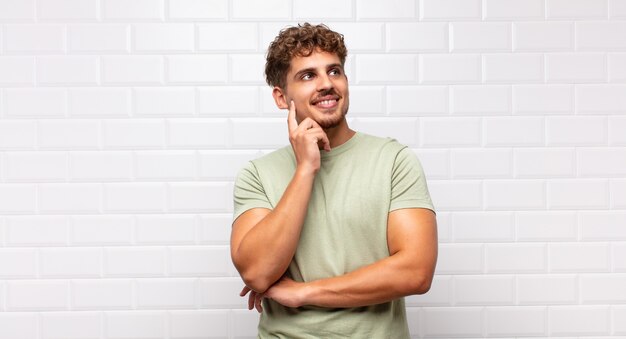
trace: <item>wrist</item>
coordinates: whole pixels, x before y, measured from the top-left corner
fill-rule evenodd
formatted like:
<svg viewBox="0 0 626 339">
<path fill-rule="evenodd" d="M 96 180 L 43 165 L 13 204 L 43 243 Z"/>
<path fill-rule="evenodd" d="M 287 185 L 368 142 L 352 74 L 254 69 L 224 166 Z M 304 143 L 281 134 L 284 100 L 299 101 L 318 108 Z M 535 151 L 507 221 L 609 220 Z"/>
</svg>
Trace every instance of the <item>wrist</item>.
<svg viewBox="0 0 626 339">
<path fill-rule="evenodd" d="M 318 167 L 314 167 L 301 164 L 297 164 L 296 171 L 294 176 L 302 178 L 314 178 L 317 173 L 319 169 Z"/>
<path fill-rule="evenodd" d="M 315 297 L 316 291 L 315 284 L 311 283 L 303 283 L 303 287 L 301 291 L 299 303 L 299 306 L 311 305 L 315 305 Z"/>
</svg>

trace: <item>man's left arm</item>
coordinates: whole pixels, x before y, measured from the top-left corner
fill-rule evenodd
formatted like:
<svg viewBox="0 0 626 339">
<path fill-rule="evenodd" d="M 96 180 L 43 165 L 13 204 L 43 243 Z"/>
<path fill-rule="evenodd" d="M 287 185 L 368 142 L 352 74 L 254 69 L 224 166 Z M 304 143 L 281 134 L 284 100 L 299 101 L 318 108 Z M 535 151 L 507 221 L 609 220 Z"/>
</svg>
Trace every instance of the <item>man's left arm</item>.
<svg viewBox="0 0 626 339">
<path fill-rule="evenodd" d="M 266 291 L 265 296 L 287 307 L 297 307 L 305 305 L 312 305 L 324 307 L 358 307 L 382 303 L 410 295 L 426 293 L 430 288 L 436 264 L 438 248 L 436 219 L 433 211 L 423 208 L 406 208 L 395 210 L 389 213 L 387 231 L 390 256 L 346 274 L 340 276 L 303 283 L 294 281 L 284 277 Z M 247 292 L 245 287 L 242 296 Z M 249 308 L 254 306 L 251 302 Z M 256 308 L 260 310 L 258 303 Z"/>
</svg>

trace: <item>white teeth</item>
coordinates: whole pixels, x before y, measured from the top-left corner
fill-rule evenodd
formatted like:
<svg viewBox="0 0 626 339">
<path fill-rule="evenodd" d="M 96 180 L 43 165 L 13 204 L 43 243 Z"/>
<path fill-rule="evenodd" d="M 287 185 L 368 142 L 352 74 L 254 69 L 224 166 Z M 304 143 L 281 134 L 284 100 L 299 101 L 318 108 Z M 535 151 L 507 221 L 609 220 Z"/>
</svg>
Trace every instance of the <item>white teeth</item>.
<svg viewBox="0 0 626 339">
<path fill-rule="evenodd" d="M 328 105 L 332 103 L 330 102 L 334 102 L 337 100 L 323 100 L 325 101 L 321 101 L 316 104 L 323 105 Z"/>
</svg>

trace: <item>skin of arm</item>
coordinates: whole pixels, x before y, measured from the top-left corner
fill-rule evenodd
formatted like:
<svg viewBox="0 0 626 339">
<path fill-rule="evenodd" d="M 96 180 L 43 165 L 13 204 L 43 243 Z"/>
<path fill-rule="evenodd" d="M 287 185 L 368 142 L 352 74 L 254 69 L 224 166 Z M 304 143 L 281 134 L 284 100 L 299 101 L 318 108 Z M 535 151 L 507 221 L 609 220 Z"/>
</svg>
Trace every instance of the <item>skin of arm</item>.
<svg viewBox="0 0 626 339">
<path fill-rule="evenodd" d="M 273 210 L 257 208 L 246 211 L 234 221 L 231 236 L 231 257 L 245 284 L 252 290 L 258 293 L 263 293 L 285 273 L 295 253 L 304 221 L 315 176 L 320 166 L 320 147 L 330 151 L 330 143 L 326 135 L 319 125 L 310 119 L 306 119 L 298 125 L 295 115 L 295 106 L 292 101 L 289 107 L 288 122 L 289 133 L 297 164 L 295 173 L 281 198 Z"/>
<path fill-rule="evenodd" d="M 257 310 L 262 311 L 260 302 L 263 297 L 272 299 L 286 307 L 299 307 L 305 305 L 312 305 L 324 307 L 357 307 L 378 304 L 414 294 L 425 294 L 430 288 L 434 274 L 438 252 L 436 220 L 434 214 L 431 210 L 419 208 L 398 209 L 389 213 L 388 224 L 388 244 L 390 256 L 346 274 L 340 276 L 303 283 L 284 277 L 274 284 L 262 295 L 254 294 L 249 297 L 249 308 L 256 306 Z M 245 295 L 250 289 L 245 288 L 240 295 Z"/>
<path fill-rule="evenodd" d="M 298 243 L 313 180 L 310 176 L 296 174 L 287 188 L 282 198 L 273 210 L 257 208 L 244 212 L 234 223 L 231 238 L 231 257 L 245 284 L 257 292 L 263 292 L 284 274 L 294 254 Z"/>
</svg>

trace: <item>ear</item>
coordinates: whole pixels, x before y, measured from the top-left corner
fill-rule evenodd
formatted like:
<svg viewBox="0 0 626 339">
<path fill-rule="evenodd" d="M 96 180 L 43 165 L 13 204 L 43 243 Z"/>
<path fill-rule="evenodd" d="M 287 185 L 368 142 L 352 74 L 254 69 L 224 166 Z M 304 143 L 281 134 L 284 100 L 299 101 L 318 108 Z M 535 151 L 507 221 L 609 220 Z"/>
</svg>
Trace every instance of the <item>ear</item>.
<svg viewBox="0 0 626 339">
<path fill-rule="evenodd" d="M 288 99 L 284 90 L 277 86 L 275 86 L 272 91 L 272 95 L 278 108 L 283 109 L 287 109 L 289 108 Z"/>
</svg>

